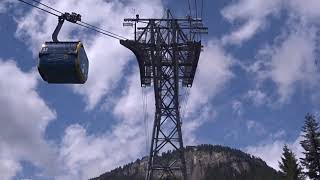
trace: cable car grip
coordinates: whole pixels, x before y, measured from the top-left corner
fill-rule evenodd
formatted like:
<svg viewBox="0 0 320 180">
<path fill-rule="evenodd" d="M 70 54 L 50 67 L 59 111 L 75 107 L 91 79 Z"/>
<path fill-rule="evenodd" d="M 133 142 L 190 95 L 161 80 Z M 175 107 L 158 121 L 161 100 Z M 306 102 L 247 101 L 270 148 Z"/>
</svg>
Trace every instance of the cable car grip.
<svg viewBox="0 0 320 180">
<path fill-rule="evenodd" d="M 66 12 L 67 13 L 65 13 L 58 17 L 58 24 L 55 29 L 52 35 L 52 38 L 53 42 L 59 42 L 58 37 L 58 35 L 60 31 L 65 20 L 70 21 L 68 22 L 76 23 L 77 21 L 81 21 L 81 15 L 73 12 L 71 14 Z"/>
</svg>

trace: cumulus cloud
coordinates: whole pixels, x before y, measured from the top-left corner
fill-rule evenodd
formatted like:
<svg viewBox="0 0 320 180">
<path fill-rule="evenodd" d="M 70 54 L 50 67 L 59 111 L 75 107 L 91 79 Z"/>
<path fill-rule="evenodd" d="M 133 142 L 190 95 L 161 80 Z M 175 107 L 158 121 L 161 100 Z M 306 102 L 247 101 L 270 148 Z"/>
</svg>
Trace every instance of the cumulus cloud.
<svg viewBox="0 0 320 180">
<path fill-rule="evenodd" d="M 60 159 L 64 165 L 64 172 L 56 178 L 58 179 L 86 179 L 94 177 L 114 168 L 125 164 L 147 154 L 149 150 L 146 145 L 146 143 L 150 145 L 149 138 L 147 142 L 146 139 L 150 134 L 151 128 L 145 129 L 153 122 L 154 102 L 151 91 L 146 90 L 145 94 L 142 93 L 139 81 L 139 75 L 138 68 L 134 68 L 136 69 L 132 75 L 130 75 L 126 83 L 126 87 L 123 91 L 113 107 L 112 112 L 117 121 L 108 132 L 101 134 L 88 134 L 85 128 L 80 125 L 76 124 L 70 126 L 65 130 L 65 134 L 62 141 L 60 151 Z M 149 105 L 145 112 L 149 113 L 145 123 L 144 120 L 142 99 L 146 96 L 148 96 L 148 103 Z"/>
<path fill-rule="evenodd" d="M 213 109 L 215 108 L 211 105 L 207 105 L 209 106 L 204 107 L 198 115 L 197 117 L 195 112 L 194 115 L 185 119 L 182 119 L 183 121 L 182 131 L 183 135 L 183 141 L 185 146 L 199 144 L 199 139 L 197 139 L 197 135 L 196 134 L 198 129 L 204 124 L 209 121 L 213 121 L 214 120 L 216 116 L 216 112 Z"/>
<path fill-rule="evenodd" d="M 62 146 L 60 150 L 60 157 L 64 164 L 65 172 L 57 176 L 57 179 L 65 180 L 66 179 L 74 179 L 85 180 L 99 175 L 107 171 L 136 159 L 141 153 L 143 149 L 140 145 L 144 143 L 143 132 L 139 126 L 133 126 L 125 122 L 124 122 L 114 127 L 113 131 L 99 136 L 93 135 L 89 135 L 83 127 L 76 124 L 68 127 L 65 132 L 65 135 L 62 142 Z"/>
<path fill-rule="evenodd" d="M 302 19 L 305 21 L 313 22 L 314 23 L 318 23 L 317 19 L 320 17 L 320 2 L 317 0 L 309 0 L 308 3 L 304 3 L 303 1 L 299 0 L 288 0 L 288 7 L 292 10 L 294 14 L 298 15 Z"/>
<path fill-rule="evenodd" d="M 270 79 L 276 84 L 278 93 L 280 97 L 279 102 L 283 103 L 287 102 L 296 90 L 297 85 L 301 85 L 301 87 L 308 89 L 313 88 L 317 83 L 319 79 L 317 76 L 317 67 L 315 66 L 316 54 L 315 56 L 316 44 L 315 31 L 311 29 L 307 29 L 306 27 L 300 27 L 292 32 L 291 32 L 279 41 L 275 42 L 275 44 L 268 48 L 264 50 L 264 54 L 261 57 L 265 62 L 263 67 L 266 69 L 260 69 L 260 71 L 257 71 L 261 79 Z"/>
<path fill-rule="evenodd" d="M 73 87 L 74 91 L 83 96 L 87 105 L 86 110 L 92 110 L 107 95 L 119 84 L 120 80 L 124 73 L 124 68 L 128 62 L 131 56 L 130 51 L 120 45 L 118 40 L 112 39 L 99 34 L 95 34 L 71 23 L 65 23 L 61 33 L 60 39 L 66 40 L 70 39 L 83 41 L 90 61 L 88 82 L 85 85 Z M 132 37 L 132 30 L 127 29 L 122 27 L 123 18 L 136 16 L 132 13 L 132 9 L 136 9 L 136 13 L 138 13 L 142 16 L 151 17 L 162 17 L 162 4 L 160 0 L 146 1 L 131 0 L 126 2 L 118 1 L 107 1 L 99 0 L 79 2 L 75 0 L 69 1 L 58 0 L 54 1 L 43 0 L 42 2 L 51 6 L 64 12 L 76 12 L 82 14 L 82 20 L 118 34 Z M 18 19 L 17 37 L 24 40 L 36 56 L 43 41 L 51 41 L 51 35 L 57 23 L 57 18 L 34 9 Z M 94 13 L 91 12 L 94 8 Z"/>
<path fill-rule="evenodd" d="M 237 100 L 233 100 L 231 105 L 232 107 L 233 113 L 234 113 L 238 116 L 242 115 L 243 113 L 243 103 L 241 101 Z"/>
<path fill-rule="evenodd" d="M 153 88 L 149 87 L 150 88 L 142 88 L 140 85 L 140 74 L 137 67 L 134 72 L 128 80 L 128 88 L 123 91 L 121 97 L 116 104 L 114 108 L 113 112 L 115 116 L 119 117 L 119 119 L 127 120 L 129 122 L 136 123 L 134 122 L 138 120 L 140 121 L 143 117 L 142 107 L 144 102 L 143 101 L 143 100 L 147 101 L 147 106 L 145 110 L 146 112 L 150 113 L 152 113 L 147 115 L 150 117 L 152 115 L 153 117 L 154 107 L 154 93 L 152 93 Z"/>
<path fill-rule="evenodd" d="M 261 26 L 261 22 L 256 20 L 252 20 L 245 23 L 245 24 L 235 31 L 234 31 L 229 34 L 222 37 L 222 43 L 225 44 L 240 44 L 244 41 L 248 40 L 253 36 L 254 36 L 260 27 Z"/>
<path fill-rule="evenodd" d="M 219 43 L 211 41 L 204 46 L 204 50 L 200 58 L 193 86 L 190 91 L 190 96 L 189 98 L 187 114 L 193 111 L 197 111 L 210 100 L 221 91 L 228 81 L 234 76 L 232 72 L 231 68 L 234 62 L 232 56 L 226 53 Z"/>
<path fill-rule="evenodd" d="M 190 94 L 187 100 L 187 104 L 186 108 L 184 112 L 183 125 L 185 137 L 184 138 L 187 143 L 193 144 L 197 143 L 196 134 L 196 129 L 198 128 L 206 122 L 210 120 L 214 120 L 216 113 L 213 109 L 214 109 L 211 104 L 212 99 L 222 90 L 233 76 L 231 68 L 234 62 L 232 57 L 226 53 L 219 42 L 211 41 L 204 45 L 204 50 L 201 55 L 198 66 L 193 86 L 190 91 Z"/>
<path fill-rule="evenodd" d="M 264 105 L 269 103 L 269 98 L 266 93 L 258 89 L 253 89 L 255 90 L 249 90 L 245 96 L 246 99 L 248 99 L 253 102 L 253 104 L 257 106 Z"/>
<path fill-rule="evenodd" d="M 257 121 L 250 120 L 246 122 L 247 128 L 249 132 L 254 132 L 259 135 L 263 135 L 267 133 L 267 132 L 263 124 L 262 124 Z"/>
<path fill-rule="evenodd" d="M 21 169 L 20 161 L 24 160 L 32 162 L 36 166 L 43 167 L 43 170 L 48 174 L 53 174 L 57 172 L 58 168 L 54 157 L 55 153 L 54 147 L 44 139 L 44 133 L 47 126 L 56 116 L 55 112 L 48 107 L 43 99 L 39 95 L 36 90 L 37 82 L 36 74 L 33 72 L 23 73 L 12 60 L 8 61 L 4 61 L 0 59 L 0 76 L 5 78 L 0 78 L 0 125 L 0 161 L 4 163 L 0 163 L 0 173 L 2 178 L 7 179 L 13 178 Z"/>
<path fill-rule="evenodd" d="M 278 14 L 282 7 L 283 0 L 271 0 L 267 1 L 263 0 L 240 0 L 238 1 L 234 1 L 223 9 L 221 13 L 229 22 L 234 23 L 239 22 L 244 22 L 243 25 L 229 34 L 225 35 L 222 39 L 225 44 L 240 44 L 252 38 L 257 32 L 265 27 L 266 21 L 268 17 L 272 15 L 274 16 Z"/>
<path fill-rule="evenodd" d="M 320 14 L 319 1 L 313 0 L 307 3 L 297 0 L 272 0 L 268 1 L 258 0 L 239 0 L 233 2 L 224 8 L 221 12 L 224 17 L 230 22 L 236 24 L 243 24 L 231 32 L 222 37 L 223 44 L 239 44 L 254 37 L 254 35 L 268 23 L 268 17 L 272 16 L 276 16 L 280 13 L 288 13 L 289 15 L 281 34 L 276 37 L 273 44 L 269 45 L 262 49 L 258 50 L 257 56 L 254 60 L 251 65 L 244 65 L 239 63 L 246 71 L 255 75 L 254 79 L 257 85 L 254 89 L 250 90 L 244 96 L 258 106 L 266 103 L 270 104 L 273 100 L 274 95 L 267 92 L 261 92 L 261 86 L 266 80 L 270 80 L 275 83 L 278 96 L 275 104 L 281 104 L 289 102 L 291 96 L 296 92 L 298 88 L 309 89 L 314 88 L 319 80 L 315 64 L 319 38 L 317 34 L 318 31 L 316 18 L 317 20 Z M 316 100 L 318 95 L 312 94 Z"/>
<path fill-rule="evenodd" d="M 244 150 L 248 153 L 261 158 L 262 159 L 271 167 L 277 170 L 280 170 L 278 162 L 281 160 L 283 145 L 287 144 L 290 149 L 295 153 L 297 159 L 303 157 L 303 150 L 300 144 L 300 142 L 302 137 L 300 134 L 295 141 L 287 141 L 280 139 L 276 138 L 271 141 L 264 142 L 259 144 L 255 146 L 249 146 Z"/>
<path fill-rule="evenodd" d="M 3 13 L 7 12 L 8 9 L 10 9 L 10 7 L 14 5 L 16 3 L 18 3 L 16 1 L 12 0 L 2 0 L 1 4 L 0 5 L 0 14 Z"/>
<path fill-rule="evenodd" d="M 280 159 L 282 153 L 282 149 L 285 143 L 284 141 L 275 141 L 271 143 L 261 144 L 257 146 L 253 146 L 247 147 L 246 152 L 255 156 L 259 157 L 263 160 L 271 167 L 279 171 L 278 162 Z"/>
<path fill-rule="evenodd" d="M 307 23 L 318 23 L 317 19 L 319 18 L 320 14 L 320 2 L 317 0 L 311 0 L 306 3 L 300 0 L 267 0 L 269 1 L 261 0 L 236 0 L 238 1 L 233 1 L 222 10 L 221 13 L 224 18 L 235 25 L 240 23 L 241 25 L 236 28 L 231 32 L 222 37 L 224 44 L 240 44 L 250 39 L 260 31 L 264 29 L 268 23 L 268 18 L 272 16 L 277 17 L 282 10 L 286 10 L 290 15 L 291 17 L 295 17 L 298 19 Z"/>
</svg>

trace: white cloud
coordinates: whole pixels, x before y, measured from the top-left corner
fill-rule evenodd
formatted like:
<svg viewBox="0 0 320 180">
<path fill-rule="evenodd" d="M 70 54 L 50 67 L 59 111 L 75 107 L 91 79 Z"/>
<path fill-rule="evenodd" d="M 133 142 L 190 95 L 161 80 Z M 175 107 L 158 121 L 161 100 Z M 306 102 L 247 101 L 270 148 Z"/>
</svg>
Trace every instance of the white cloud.
<svg viewBox="0 0 320 180">
<path fill-rule="evenodd" d="M 66 129 L 62 144 L 60 151 L 60 158 L 64 163 L 65 173 L 56 177 L 58 179 L 77 179 L 82 180 L 95 177 L 107 171 L 136 159 L 142 152 L 143 136 L 143 132 L 139 126 L 134 126 L 126 122 L 122 122 L 114 127 L 113 131 L 98 136 L 94 135 L 89 135 L 83 127 L 77 124 L 70 126 Z"/>
<path fill-rule="evenodd" d="M 239 44 L 252 38 L 259 30 L 264 28 L 268 16 L 272 15 L 274 16 L 278 14 L 282 7 L 283 0 L 267 0 L 269 1 L 261 0 L 237 0 L 239 1 L 234 1 L 223 9 L 221 12 L 223 16 L 230 22 L 235 23 L 236 21 L 245 22 L 244 24 L 237 29 L 229 34 L 225 35 L 222 39 L 225 44 Z"/>
<path fill-rule="evenodd" d="M 146 139 L 150 134 L 151 127 L 150 125 L 153 121 L 154 103 L 151 91 L 146 91 L 146 96 L 150 97 L 152 98 L 148 98 L 148 122 L 143 122 L 142 99 L 143 99 L 139 80 L 139 74 L 136 67 L 136 71 L 128 78 L 124 89 L 120 98 L 116 100 L 115 106 L 113 108 L 113 113 L 118 121 L 113 125 L 111 130 L 105 133 L 97 135 L 95 134 L 88 134 L 85 128 L 77 124 L 69 126 L 65 131 L 65 134 L 61 145 L 60 154 L 60 158 L 64 163 L 65 172 L 61 175 L 58 176 L 58 179 L 78 179 L 82 180 L 94 177 L 114 168 L 125 164 L 144 156 L 149 152 L 146 143 L 149 145 L 149 140 L 147 143 Z M 146 126 L 150 127 L 147 131 L 145 130 Z M 148 123 L 147 125 L 143 123 Z"/>
<path fill-rule="evenodd" d="M 253 35 L 254 36 L 261 26 L 261 23 L 263 22 L 256 20 L 252 20 L 245 23 L 245 24 L 235 31 L 234 31 L 229 34 L 222 37 L 222 43 L 225 44 L 238 44 L 238 45 L 245 41 L 250 39 Z"/>
<path fill-rule="evenodd" d="M 17 3 L 17 1 L 11 0 L 2 0 L 1 4 L 0 5 L 0 14 L 3 13 L 7 12 L 9 8 L 10 9 L 14 3 Z"/>
<path fill-rule="evenodd" d="M 262 105 L 266 105 L 268 103 L 269 99 L 269 97 L 262 91 L 258 89 L 254 89 L 256 90 L 249 90 L 245 96 L 245 98 L 250 100 L 252 101 L 254 105 L 258 106 Z"/>
<path fill-rule="evenodd" d="M 254 132 L 259 135 L 263 135 L 266 134 L 267 131 L 266 130 L 263 124 L 262 124 L 257 121 L 250 120 L 246 122 L 247 128 L 249 132 Z"/>
<path fill-rule="evenodd" d="M 198 66 L 197 72 L 195 78 L 193 87 L 191 88 L 190 95 L 188 103 L 188 107 L 187 114 L 191 112 L 188 111 L 196 111 L 199 109 L 221 91 L 226 84 L 233 76 L 231 68 L 233 64 L 233 58 L 228 54 L 224 50 L 217 42 L 212 41 L 204 46 L 204 50 L 201 55 Z"/>
<path fill-rule="evenodd" d="M 183 129 L 185 144 L 194 144 L 198 141 L 196 137 L 196 130 L 207 121 L 214 120 L 216 113 L 213 109 L 211 100 L 220 92 L 222 91 L 224 87 L 227 83 L 233 76 L 231 69 L 232 64 L 233 66 L 233 58 L 227 54 L 218 42 L 211 41 L 204 45 L 204 50 L 201 55 L 198 66 L 193 86 L 190 90 L 190 94 L 187 100 L 187 104 L 186 108 L 183 112 Z"/>
<path fill-rule="evenodd" d="M 248 153 L 261 158 L 263 160 L 271 167 L 277 170 L 279 170 L 278 162 L 281 160 L 282 153 L 282 149 L 286 143 L 290 149 L 295 153 L 297 159 L 302 158 L 303 156 L 303 150 L 301 144 L 300 146 L 300 142 L 302 139 L 301 133 L 296 140 L 292 141 L 286 141 L 282 139 L 281 139 L 283 135 L 284 131 L 280 129 L 275 135 L 271 134 L 272 139 L 267 141 L 259 144 L 255 146 L 249 146 L 244 150 Z"/>
<path fill-rule="evenodd" d="M 234 100 L 233 102 L 232 100 L 232 105 L 233 113 L 234 113 L 238 116 L 242 115 L 243 113 L 243 106 L 242 102 L 238 100 Z"/>
<path fill-rule="evenodd" d="M 79 39 L 83 41 L 90 61 L 89 70 L 89 77 L 87 83 L 81 86 L 74 86 L 75 92 L 83 95 L 87 105 L 87 110 L 91 110 L 107 95 L 116 87 L 119 85 L 121 77 L 124 75 L 124 68 L 130 58 L 132 53 L 126 48 L 121 46 L 118 40 L 112 39 L 99 34 L 95 34 L 71 23 L 66 23 L 61 31 L 60 39 L 66 40 L 71 39 L 75 40 Z M 130 37 L 133 31 L 122 27 L 122 22 L 125 17 L 133 17 L 132 9 L 136 9 L 136 13 L 140 13 L 141 16 L 151 17 L 158 16 L 162 16 L 162 4 L 160 0 L 146 1 L 130 0 L 125 4 L 121 1 L 105 1 L 101 0 L 85 1 L 79 2 L 75 0 L 69 1 L 58 0 L 54 1 L 41 1 L 51 6 L 64 12 L 76 12 L 82 14 L 82 20 L 118 34 Z M 37 54 L 42 42 L 51 40 L 51 35 L 58 21 L 54 16 L 45 14 L 35 9 L 24 16 L 19 18 L 18 25 L 17 36 L 25 41 L 35 55 Z"/>
<path fill-rule="evenodd" d="M 36 166 L 43 167 L 45 172 L 49 174 L 53 174 L 58 170 L 54 156 L 55 152 L 54 147 L 44 139 L 44 132 L 49 122 L 55 119 L 56 115 L 46 104 L 36 91 L 37 81 L 35 72 L 24 73 L 20 70 L 13 61 L 6 61 L 0 60 L 0 76 L 4 78 L 0 78 L 0 140 L 0 161 L 2 162 L 0 165 L 0 173 L 2 178 L 6 179 L 10 179 L 15 176 L 15 174 L 21 170 L 20 160 L 24 160 L 32 162 Z"/>
<path fill-rule="evenodd" d="M 223 9 L 221 13 L 228 21 L 234 24 L 239 24 L 239 22 L 244 24 L 230 33 L 226 34 L 222 39 L 225 44 L 240 44 L 250 39 L 256 35 L 259 30 L 263 30 L 268 22 L 268 18 L 271 16 L 276 17 L 282 10 L 286 10 L 291 16 L 289 17 L 295 17 L 302 21 L 306 23 L 318 23 L 318 19 L 320 16 L 320 2 L 317 0 L 310 0 L 306 3 L 300 0 L 267 0 L 269 1 L 261 0 L 238 0 L 234 1 Z"/>
<path fill-rule="evenodd" d="M 200 113 L 199 112 L 197 117 L 195 112 L 194 115 L 194 116 L 183 119 L 183 124 L 182 129 L 184 146 L 191 145 L 195 145 L 200 143 L 199 140 L 196 135 L 198 128 L 204 124 L 209 121 L 213 121 L 215 119 L 216 115 L 216 113 L 213 106 L 212 105 L 208 105 L 203 108 Z"/>
<path fill-rule="evenodd" d="M 318 19 L 320 16 L 320 1 L 316 0 L 308 0 L 307 4 L 303 1 L 299 0 L 288 0 L 288 5 L 296 15 L 301 16 L 299 17 L 305 21 L 307 21 L 317 23 L 318 23 Z"/>
<path fill-rule="evenodd" d="M 265 50 L 265 53 L 262 58 L 265 60 L 265 69 L 263 70 L 257 71 L 259 75 L 258 76 L 263 79 L 271 79 L 277 86 L 278 93 L 280 97 L 278 102 L 283 103 L 288 102 L 298 86 L 296 85 L 301 85 L 302 88 L 309 89 L 314 87 L 317 83 L 319 79 L 317 76 L 317 68 L 315 64 L 315 52 L 316 46 L 315 31 L 306 27 L 300 27 L 297 29 L 290 33 L 279 41 L 276 42 L 272 47 Z"/>
<path fill-rule="evenodd" d="M 246 148 L 246 152 L 255 156 L 259 157 L 263 160 L 271 167 L 279 171 L 278 162 L 280 159 L 282 153 L 282 149 L 285 143 L 283 142 L 285 141 L 275 141 L 269 144 L 261 144 L 257 146 L 251 146 Z"/>
<path fill-rule="evenodd" d="M 146 110 L 149 113 L 148 116 L 153 116 L 154 110 L 154 99 L 153 88 L 149 87 L 149 88 L 142 89 L 139 82 L 140 82 L 140 73 L 138 72 L 138 68 L 135 68 L 135 70 L 133 74 L 128 80 L 128 88 L 123 91 L 121 97 L 117 102 L 114 108 L 113 113 L 120 119 L 124 119 L 130 122 L 141 121 L 143 117 L 142 107 L 144 97 L 145 99 L 146 97 L 147 104 L 148 106 Z M 146 91 L 143 98 L 142 95 L 142 91 Z"/>
</svg>

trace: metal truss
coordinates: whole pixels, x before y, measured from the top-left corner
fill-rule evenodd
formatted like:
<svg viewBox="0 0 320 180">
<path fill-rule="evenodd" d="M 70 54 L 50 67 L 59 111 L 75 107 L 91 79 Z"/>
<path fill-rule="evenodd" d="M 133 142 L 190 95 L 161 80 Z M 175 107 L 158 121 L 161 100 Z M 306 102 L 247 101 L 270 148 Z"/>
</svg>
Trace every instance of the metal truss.
<svg viewBox="0 0 320 180">
<path fill-rule="evenodd" d="M 180 84 L 183 87 L 191 87 L 193 82 L 202 46 L 200 39 L 200 33 L 207 33 L 207 28 L 203 27 L 201 19 L 193 19 L 189 17 L 185 19 L 175 19 L 168 10 L 166 18 L 160 19 L 143 19 L 138 17 L 131 19 L 125 19 L 124 25 L 129 26 L 134 26 L 135 34 L 134 40 L 121 40 L 120 43 L 129 49 L 136 55 L 140 69 L 141 86 L 145 87 L 149 86 L 153 83 L 154 89 L 156 110 L 153 128 L 148 166 L 146 176 L 146 180 L 159 179 L 180 179 L 187 180 L 187 175 L 182 134 L 181 128 L 182 124 L 180 113 L 179 96 Z M 160 154 L 168 150 L 173 150 L 172 157 L 166 159 Z M 138 26 L 142 23 L 142 27 Z"/>
</svg>

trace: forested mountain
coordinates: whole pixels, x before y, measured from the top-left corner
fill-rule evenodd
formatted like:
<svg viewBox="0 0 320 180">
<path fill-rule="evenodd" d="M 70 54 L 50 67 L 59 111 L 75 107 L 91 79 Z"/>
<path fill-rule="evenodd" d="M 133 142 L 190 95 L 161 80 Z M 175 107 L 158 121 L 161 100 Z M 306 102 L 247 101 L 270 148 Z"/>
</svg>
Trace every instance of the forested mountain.
<svg viewBox="0 0 320 180">
<path fill-rule="evenodd" d="M 276 180 L 280 179 L 280 173 L 270 167 L 261 159 L 238 150 L 217 145 L 216 146 L 210 145 L 200 145 L 198 146 L 187 146 L 185 153 L 187 168 L 187 173 L 191 180 Z M 143 180 L 147 165 L 147 157 L 139 159 L 122 167 L 117 168 L 109 172 L 105 173 L 91 180 Z M 178 153 L 172 152 L 162 153 L 161 160 L 166 162 Z"/>
</svg>

